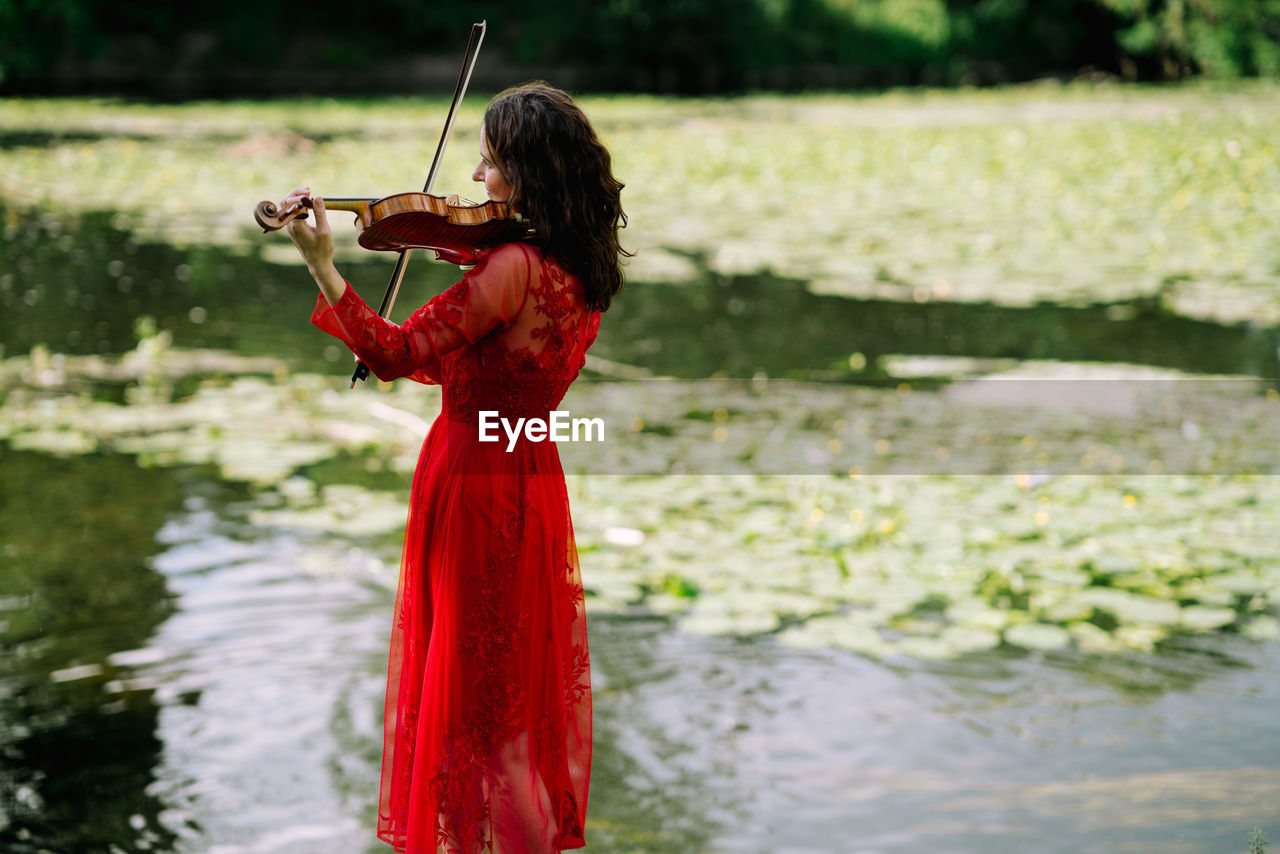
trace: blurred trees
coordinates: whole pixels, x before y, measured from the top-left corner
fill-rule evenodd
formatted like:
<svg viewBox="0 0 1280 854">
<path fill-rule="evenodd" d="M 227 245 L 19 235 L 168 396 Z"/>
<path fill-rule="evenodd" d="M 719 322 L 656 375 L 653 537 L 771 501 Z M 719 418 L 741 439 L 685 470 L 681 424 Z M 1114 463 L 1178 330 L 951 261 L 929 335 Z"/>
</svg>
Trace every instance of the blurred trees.
<svg viewBox="0 0 1280 854">
<path fill-rule="evenodd" d="M 1175 77 L 1196 71 L 1214 76 L 1231 77 L 1246 75 L 1277 76 L 1280 72 L 1280 0 L 1101 0 L 1101 4 L 1117 15 L 1124 23 L 1114 36 L 1124 60 L 1155 63 L 1155 71 L 1165 77 Z"/>
<path fill-rule="evenodd" d="M 12 92 L 113 88 L 186 87 L 195 95 L 276 90 L 395 89 L 414 92 L 413 77 L 429 70 L 422 57 L 454 57 L 469 23 L 486 17 L 491 23 L 487 52 L 524 72 L 569 75 L 579 88 L 697 92 L 907 83 L 985 83 L 1076 73 L 1085 68 L 1133 79 L 1168 79 L 1199 73 L 1219 77 L 1280 74 L 1280 0 L 605 0 L 563 0 L 553 6 L 528 0 L 434 0 L 368 0 L 356 5 L 322 0 L 309 4 L 229 4 L 200 0 L 179 4 L 110 4 L 92 0 L 0 0 L 0 88 Z M 419 58 L 398 70 L 392 60 Z"/>
</svg>

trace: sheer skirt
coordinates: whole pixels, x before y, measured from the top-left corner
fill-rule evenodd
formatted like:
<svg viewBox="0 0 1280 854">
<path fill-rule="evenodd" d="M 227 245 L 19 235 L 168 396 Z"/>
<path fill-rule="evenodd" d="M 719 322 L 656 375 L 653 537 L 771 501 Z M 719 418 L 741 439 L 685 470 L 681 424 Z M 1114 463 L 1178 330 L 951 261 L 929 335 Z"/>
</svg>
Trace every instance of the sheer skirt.
<svg viewBox="0 0 1280 854">
<path fill-rule="evenodd" d="M 475 424 L 440 416 L 427 437 L 416 474 L 397 597 L 388 674 L 378 835 L 398 850 L 412 852 L 539 854 L 584 846 L 583 831 L 590 764 L 591 725 L 590 682 L 583 595 L 562 471 L 554 444 L 522 442 L 509 454 L 504 443 L 479 444 Z"/>
</svg>

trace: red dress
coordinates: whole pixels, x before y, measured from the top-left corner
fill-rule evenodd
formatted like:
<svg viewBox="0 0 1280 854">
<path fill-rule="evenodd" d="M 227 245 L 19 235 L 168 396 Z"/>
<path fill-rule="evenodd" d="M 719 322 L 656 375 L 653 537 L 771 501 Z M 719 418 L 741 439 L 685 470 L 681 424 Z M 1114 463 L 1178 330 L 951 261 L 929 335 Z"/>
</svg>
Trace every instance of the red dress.
<svg viewBox="0 0 1280 854">
<path fill-rule="evenodd" d="M 491 250 L 461 281 L 425 305 L 400 327 L 378 317 L 350 288 L 333 308 L 321 296 L 312 319 L 318 327 L 342 339 L 382 380 L 403 377 L 443 386 L 443 406 L 424 443 L 415 474 L 396 602 L 388 672 L 377 836 L 408 854 L 479 854 L 539 854 L 582 846 L 591 757 L 591 694 L 583 593 L 563 473 L 555 443 L 520 438 L 512 450 L 501 427 L 498 442 L 479 442 L 478 412 L 491 409 L 514 425 L 519 417 L 548 419 L 583 365 L 601 318 L 584 303 L 580 281 L 531 245 L 513 242 Z"/>
</svg>

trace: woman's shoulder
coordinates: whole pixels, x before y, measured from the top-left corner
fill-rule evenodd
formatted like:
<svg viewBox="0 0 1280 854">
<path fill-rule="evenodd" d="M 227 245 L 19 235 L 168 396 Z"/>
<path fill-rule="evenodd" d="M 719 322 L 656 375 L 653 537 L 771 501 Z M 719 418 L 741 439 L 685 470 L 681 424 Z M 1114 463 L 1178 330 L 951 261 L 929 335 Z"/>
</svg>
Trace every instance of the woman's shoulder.
<svg viewBox="0 0 1280 854">
<path fill-rule="evenodd" d="M 537 248 L 520 242 L 513 242 L 477 250 L 475 265 L 465 272 L 464 278 L 472 283 L 485 282 L 508 281 L 516 285 L 524 285 L 536 276 L 536 270 L 540 263 L 541 254 Z"/>
<path fill-rule="evenodd" d="M 488 275 L 496 275 L 511 279 L 539 291 L 548 289 L 563 290 L 567 285 L 581 297 L 585 296 L 584 284 L 571 268 L 557 257 L 548 253 L 539 245 L 530 241 L 516 241 L 502 244 L 479 252 L 480 258 L 475 273 L 488 269 Z"/>
<path fill-rule="evenodd" d="M 499 263 L 504 262 L 509 263 L 519 260 L 529 261 L 535 263 L 539 262 L 543 256 L 541 249 L 537 245 L 524 240 L 502 243 L 490 248 L 480 250 L 478 256 L 482 261 L 486 260 Z"/>
<path fill-rule="evenodd" d="M 537 270 L 545 260 L 542 251 L 536 245 L 523 241 L 514 241 L 477 251 L 477 263 L 468 277 L 479 276 L 496 276 L 517 281 L 528 282 L 537 275 Z"/>
</svg>

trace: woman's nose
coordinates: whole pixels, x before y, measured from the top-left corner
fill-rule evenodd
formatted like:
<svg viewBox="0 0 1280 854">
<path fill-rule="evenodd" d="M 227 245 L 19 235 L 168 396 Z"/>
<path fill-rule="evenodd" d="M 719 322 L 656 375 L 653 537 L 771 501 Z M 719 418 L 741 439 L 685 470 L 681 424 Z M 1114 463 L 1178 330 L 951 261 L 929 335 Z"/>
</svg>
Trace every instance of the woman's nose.
<svg viewBox="0 0 1280 854">
<path fill-rule="evenodd" d="M 477 165 L 473 171 L 472 176 L 472 180 L 476 182 L 483 182 L 484 178 L 482 169 L 483 163 L 482 161 L 477 163 Z"/>
</svg>

